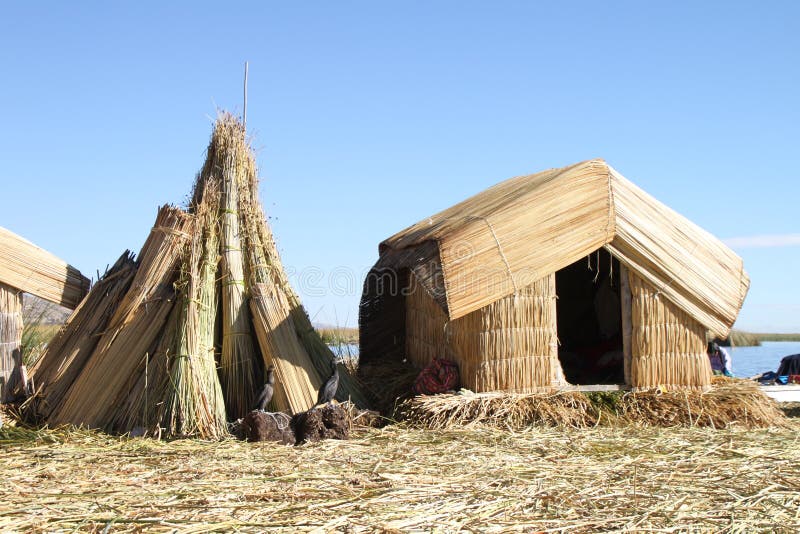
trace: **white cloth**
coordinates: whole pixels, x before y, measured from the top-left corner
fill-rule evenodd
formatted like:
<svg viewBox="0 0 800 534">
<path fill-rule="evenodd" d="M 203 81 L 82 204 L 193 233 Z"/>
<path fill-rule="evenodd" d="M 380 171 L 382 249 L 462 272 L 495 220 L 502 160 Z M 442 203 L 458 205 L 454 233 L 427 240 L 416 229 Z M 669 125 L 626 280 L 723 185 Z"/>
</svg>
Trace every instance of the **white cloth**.
<svg viewBox="0 0 800 534">
<path fill-rule="evenodd" d="M 732 359 L 730 355 L 726 349 L 722 347 L 718 347 L 720 352 L 725 371 L 732 374 Z"/>
</svg>

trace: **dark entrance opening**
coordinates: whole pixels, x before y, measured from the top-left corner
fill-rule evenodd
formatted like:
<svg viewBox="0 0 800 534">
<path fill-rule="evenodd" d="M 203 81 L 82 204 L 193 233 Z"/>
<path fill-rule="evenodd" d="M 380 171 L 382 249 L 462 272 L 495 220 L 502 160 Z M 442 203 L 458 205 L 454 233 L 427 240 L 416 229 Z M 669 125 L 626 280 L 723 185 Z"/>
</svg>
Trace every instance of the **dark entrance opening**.
<svg viewBox="0 0 800 534">
<path fill-rule="evenodd" d="M 600 384 L 624 384 L 624 372 L 619 273 L 620 269 L 619 261 L 603 248 L 556 272 L 557 312 L 557 327 L 559 342 L 559 358 L 567 381 L 575 385 Z"/>
</svg>

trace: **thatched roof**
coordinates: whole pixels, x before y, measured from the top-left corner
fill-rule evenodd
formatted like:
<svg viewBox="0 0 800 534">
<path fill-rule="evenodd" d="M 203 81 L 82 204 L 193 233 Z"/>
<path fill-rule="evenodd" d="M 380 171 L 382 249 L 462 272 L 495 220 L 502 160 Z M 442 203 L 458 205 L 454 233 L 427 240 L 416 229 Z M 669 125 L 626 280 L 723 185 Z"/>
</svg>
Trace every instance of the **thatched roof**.
<svg viewBox="0 0 800 534">
<path fill-rule="evenodd" d="M 57 257 L 7 229 L 0 227 L 0 282 L 53 303 L 72 309 L 78 305 L 89 290 L 90 281 L 75 268 Z"/>
<path fill-rule="evenodd" d="M 726 335 L 738 315 L 749 286 L 749 280 L 740 258 L 719 240 L 638 188 L 600 158 L 565 167 L 510 179 L 415 224 L 382 242 L 380 246 L 381 258 L 375 268 L 408 267 L 453 320 L 495 301 L 604 247 L 624 264 L 716 335 Z"/>
</svg>

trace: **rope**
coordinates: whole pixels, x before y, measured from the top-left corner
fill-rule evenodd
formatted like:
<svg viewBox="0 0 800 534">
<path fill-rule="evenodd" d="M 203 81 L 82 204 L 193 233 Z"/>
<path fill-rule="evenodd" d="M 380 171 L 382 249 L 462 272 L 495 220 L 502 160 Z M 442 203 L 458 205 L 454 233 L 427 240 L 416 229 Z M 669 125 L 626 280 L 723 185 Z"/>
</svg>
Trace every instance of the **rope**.
<svg viewBox="0 0 800 534">
<path fill-rule="evenodd" d="M 475 218 L 482 219 L 487 225 L 494 239 L 499 253 L 507 269 L 508 275 L 511 281 L 514 291 L 515 296 L 518 291 L 509 262 L 505 254 L 494 229 L 490 221 L 486 217 L 480 216 L 474 216 Z"/>
<path fill-rule="evenodd" d="M 613 289 L 613 256 L 609 251 L 609 268 L 610 272 L 609 275 L 610 285 Z"/>
<path fill-rule="evenodd" d="M 282 431 L 287 429 L 289 427 L 291 420 L 286 414 L 281 413 L 263 412 L 267 416 L 273 419 L 277 428 Z"/>
<path fill-rule="evenodd" d="M 614 194 L 613 190 L 611 173 L 609 171 L 608 188 L 608 218 L 606 230 L 606 243 L 610 243 L 613 238 L 611 234 L 611 229 L 613 225 L 614 219 L 612 215 L 612 210 L 615 214 Z M 610 272 L 609 276 L 611 283 L 611 287 L 613 287 L 613 257 L 609 251 Z M 598 265 L 598 274 L 599 272 L 599 263 Z"/>
<path fill-rule="evenodd" d="M 201 299 L 193 298 L 188 298 L 184 300 L 190 303 L 194 303 L 202 309 L 210 309 L 211 305 L 200 300 Z"/>
<path fill-rule="evenodd" d="M 160 232 L 174 237 L 178 237 L 182 239 L 187 239 L 187 240 L 191 238 L 191 234 L 186 232 L 168 227 L 161 226 L 155 227 L 153 229 L 154 232 Z"/>
<path fill-rule="evenodd" d="M 670 286 L 673 281 L 680 276 L 687 266 L 686 262 L 683 262 L 679 271 L 666 282 L 662 284 L 656 291 L 654 295 L 655 297 L 659 297 L 663 292 L 666 287 Z M 694 253 L 699 245 L 700 244 L 696 242 L 694 247 L 688 256 L 691 257 L 695 254 Z"/>
<path fill-rule="evenodd" d="M 225 338 L 231 336 L 251 336 L 251 332 L 239 331 L 232 331 L 234 332 L 230 332 L 224 333 L 223 338 Z"/>
<path fill-rule="evenodd" d="M 614 196 L 612 184 L 611 174 L 609 171 L 608 186 L 608 217 L 606 229 L 606 242 L 610 244 L 612 236 L 611 233 L 611 229 L 613 225 L 614 218 L 611 211 L 615 212 Z"/>
</svg>

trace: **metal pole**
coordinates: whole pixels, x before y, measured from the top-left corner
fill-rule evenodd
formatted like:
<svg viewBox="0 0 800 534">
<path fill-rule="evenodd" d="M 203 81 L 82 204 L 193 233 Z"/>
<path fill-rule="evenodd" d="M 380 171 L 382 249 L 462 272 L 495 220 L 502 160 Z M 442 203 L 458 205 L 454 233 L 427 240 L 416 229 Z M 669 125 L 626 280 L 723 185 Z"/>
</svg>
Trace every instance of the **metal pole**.
<svg viewBox="0 0 800 534">
<path fill-rule="evenodd" d="M 246 131 L 247 109 L 247 92 L 248 70 L 248 62 L 245 62 L 244 79 L 244 89 L 243 91 L 244 95 L 243 114 L 243 126 Z"/>
</svg>

